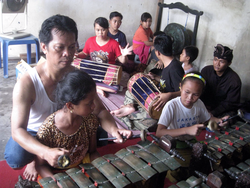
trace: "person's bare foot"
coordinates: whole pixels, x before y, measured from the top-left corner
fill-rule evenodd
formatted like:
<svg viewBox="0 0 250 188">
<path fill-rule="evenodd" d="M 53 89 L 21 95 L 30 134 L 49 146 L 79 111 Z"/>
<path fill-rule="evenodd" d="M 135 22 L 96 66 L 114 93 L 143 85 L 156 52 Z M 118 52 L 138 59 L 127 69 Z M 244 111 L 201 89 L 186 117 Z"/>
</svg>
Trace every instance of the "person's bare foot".
<svg viewBox="0 0 250 188">
<path fill-rule="evenodd" d="M 33 161 L 27 165 L 25 170 L 23 174 L 25 178 L 29 180 L 30 181 L 36 181 L 38 174 L 35 167 L 35 161 Z"/>
<path fill-rule="evenodd" d="M 134 112 L 135 112 L 135 108 L 134 108 L 133 104 L 129 104 L 127 105 L 123 105 L 120 107 L 121 108 L 110 112 L 111 114 L 116 116 L 119 117 L 123 117 L 128 115 Z"/>
</svg>

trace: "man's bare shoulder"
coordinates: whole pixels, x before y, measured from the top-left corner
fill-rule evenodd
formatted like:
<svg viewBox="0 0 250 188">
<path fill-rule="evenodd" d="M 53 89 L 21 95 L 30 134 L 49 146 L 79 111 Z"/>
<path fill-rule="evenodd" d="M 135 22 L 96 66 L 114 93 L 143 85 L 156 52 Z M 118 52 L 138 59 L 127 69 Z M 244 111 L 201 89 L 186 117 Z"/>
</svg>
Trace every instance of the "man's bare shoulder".
<svg viewBox="0 0 250 188">
<path fill-rule="evenodd" d="M 13 93 L 13 97 L 15 97 L 20 98 L 18 97 L 24 98 L 28 98 L 32 101 L 36 100 L 35 99 L 35 90 L 33 82 L 28 72 L 25 73 L 25 74 L 21 76 L 21 77 L 16 83 L 14 87 Z"/>
</svg>

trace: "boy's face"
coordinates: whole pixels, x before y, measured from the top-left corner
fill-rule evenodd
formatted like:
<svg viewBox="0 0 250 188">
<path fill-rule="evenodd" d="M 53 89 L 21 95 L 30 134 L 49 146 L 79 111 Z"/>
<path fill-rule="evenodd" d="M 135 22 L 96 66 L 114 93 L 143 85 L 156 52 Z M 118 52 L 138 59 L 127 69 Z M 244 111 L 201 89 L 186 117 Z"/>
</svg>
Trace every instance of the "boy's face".
<svg viewBox="0 0 250 188">
<path fill-rule="evenodd" d="M 155 49 L 155 53 L 156 57 L 160 60 L 160 55 L 159 51 Z"/>
<path fill-rule="evenodd" d="M 149 29 L 152 23 L 152 19 L 150 18 L 146 19 L 148 20 L 142 22 L 141 20 L 141 24 L 144 29 Z"/>
<path fill-rule="evenodd" d="M 218 58 L 219 57 L 214 57 L 213 61 L 213 65 L 214 69 L 219 77 L 220 76 L 221 76 L 229 66 L 230 66 L 231 62 L 230 63 L 226 60 Z"/>
<path fill-rule="evenodd" d="M 186 55 L 186 51 L 187 50 L 183 49 L 181 54 L 180 55 L 180 62 L 185 63 L 183 62 L 188 62 L 189 60 L 189 56 Z"/>
<path fill-rule="evenodd" d="M 109 21 L 110 28 L 111 28 L 116 31 L 118 30 L 122 22 L 120 17 L 114 17 L 110 20 Z"/>
</svg>

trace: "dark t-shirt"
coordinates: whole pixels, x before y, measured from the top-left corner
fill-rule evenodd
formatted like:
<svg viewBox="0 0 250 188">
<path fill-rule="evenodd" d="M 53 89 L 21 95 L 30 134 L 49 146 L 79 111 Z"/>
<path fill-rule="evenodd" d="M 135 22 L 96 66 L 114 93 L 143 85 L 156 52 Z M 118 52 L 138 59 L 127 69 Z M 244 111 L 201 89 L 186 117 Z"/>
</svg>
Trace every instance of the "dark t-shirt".
<svg viewBox="0 0 250 188">
<path fill-rule="evenodd" d="M 206 81 L 206 85 L 205 90 L 202 95 L 201 99 L 214 116 L 218 116 L 221 115 L 226 112 L 230 111 L 237 110 L 238 106 L 240 102 L 241 88 L 241 81 L 237 73 L 233 71 L 230 67 L 227 68 L 223 75 L 219 77 L 214 70 L 213 65 L 209 65 L 211 66 L 207 66 L 202 69 L 201 73 L 204 77 Z"/>
<path fill-rule="evenodd" d="M 159 59 L 157 57 L 155 53 L 155 49 L 154 48 L 151 52 L 151 55 L 148 61 L 150 63 L 151 60 L 153 59 L 157 61 L 159 61 Z"/>
<path fill-rule="evenodd" d="M 126 47 L 127 43 L 126 37 L 124 33 L 119 30 L 118 29 L 118 33 L 116 35 L 112 35 L 108 30 L 108 36 L 112 38 L 118 42 L 122 48 Z"/>
<path fill-rule="evenodd" d="M 174 59 L 173 59 L 169 65 L 162 70 L 162 73 L 160 81 L 160 87 L 161 91 L 165 93 L 168 92 L 174 92 L 179 91 L 179 87 L 182 79 L 184 75 L 184 71 L 182 67 L 180 62 L 178 60 Z"/>
</svg>

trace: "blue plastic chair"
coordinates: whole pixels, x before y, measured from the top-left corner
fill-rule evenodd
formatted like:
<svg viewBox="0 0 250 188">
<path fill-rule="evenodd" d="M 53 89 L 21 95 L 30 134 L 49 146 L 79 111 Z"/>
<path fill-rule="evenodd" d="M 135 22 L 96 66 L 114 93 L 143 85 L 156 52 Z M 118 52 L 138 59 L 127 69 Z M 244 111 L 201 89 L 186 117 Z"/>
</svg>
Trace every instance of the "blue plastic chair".
<svg viewBox="0 0 250 188">
<path fill-rule="evenodd" d="M 40 46 L 38 38 L 36 38 L 36 37 L 32 35 L 27 37 L 18 39 L 10 39 L 2 37 L 0 37 L 0 41 L 2 45 L 1 45 L 3 53 L 3 64 L 4 74 L 4 78 L 8 78 L 8 46 L 11 45 L 15 45 L 26 44 L 27 46 L 27 63 L 30 64 L 31 64 L 31 44 L 36 44 L 36 61 L 37 63 L 40 58 Z M 1 53 L 1 49 L 0 52 L 0 69 L 2 66 Z"/>
</svg>

